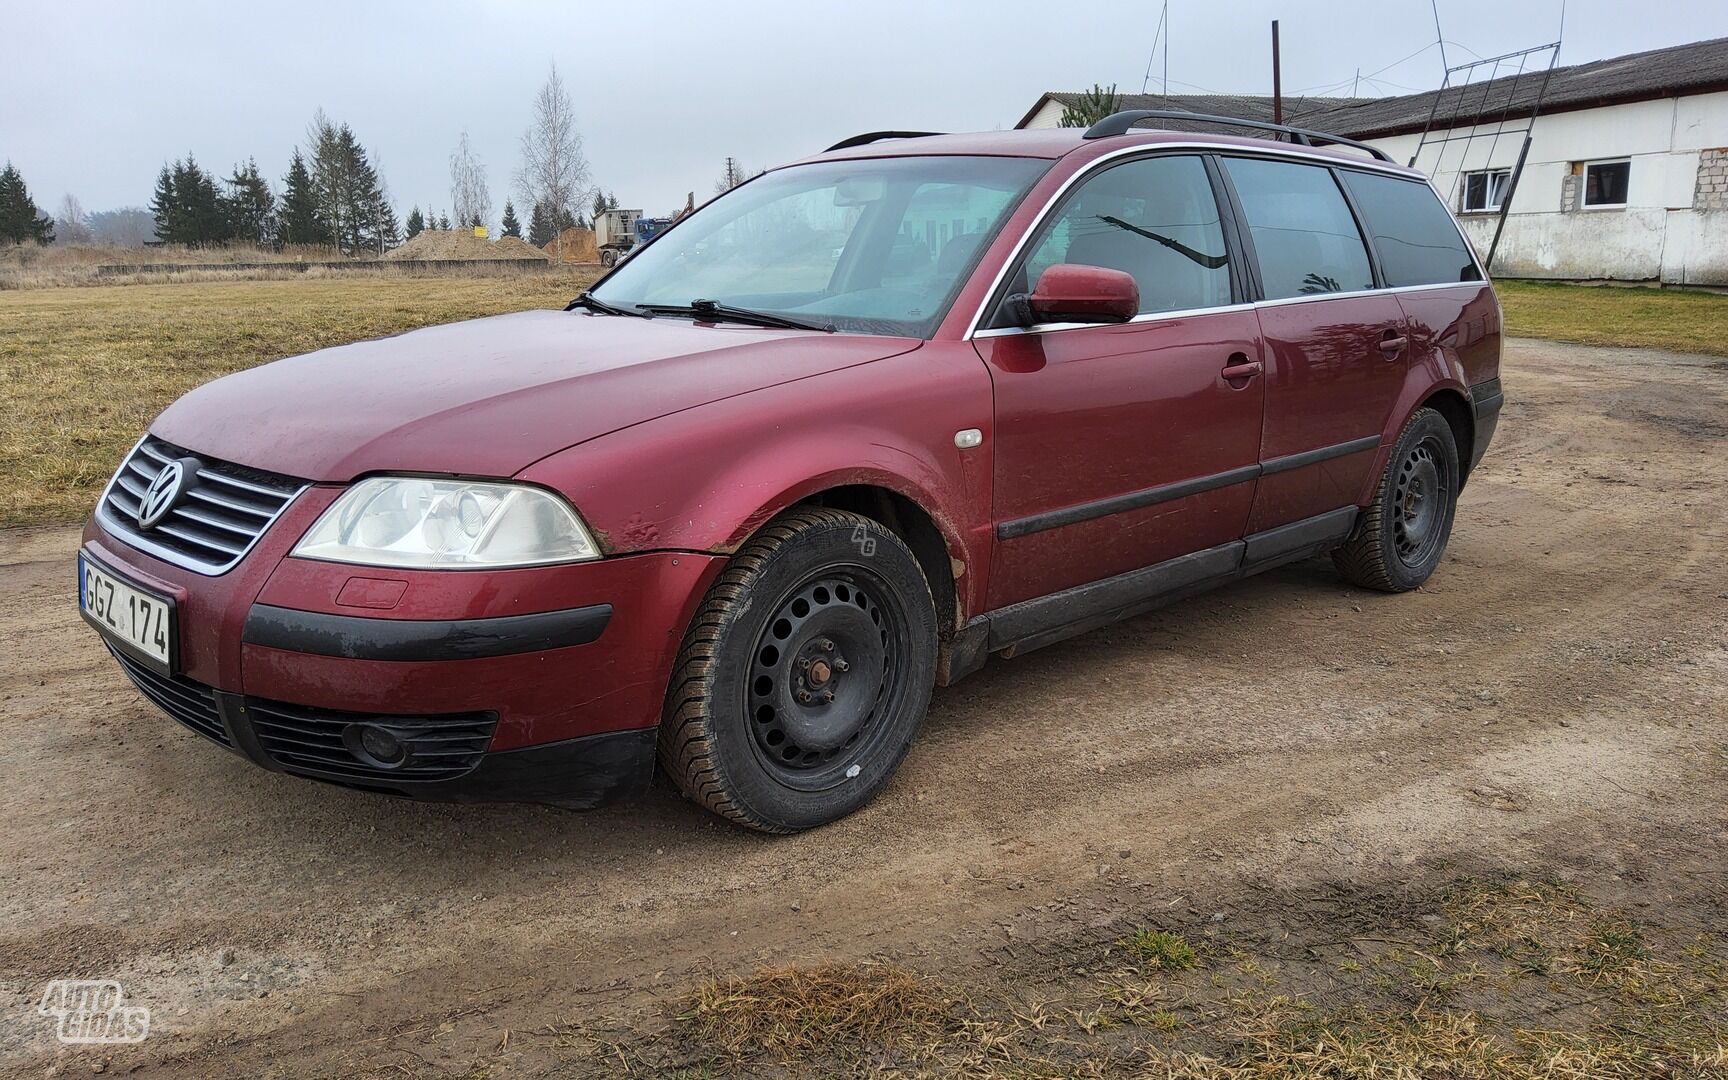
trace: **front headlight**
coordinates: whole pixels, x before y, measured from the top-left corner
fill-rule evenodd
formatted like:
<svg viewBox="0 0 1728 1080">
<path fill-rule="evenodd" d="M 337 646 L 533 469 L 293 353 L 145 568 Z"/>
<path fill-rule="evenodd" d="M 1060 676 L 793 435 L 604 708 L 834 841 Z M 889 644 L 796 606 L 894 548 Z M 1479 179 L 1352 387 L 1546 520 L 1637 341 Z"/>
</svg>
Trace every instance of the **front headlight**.
<svg viewBox="0 0 1728 1080">
<path fill-rule="evenodd" d="M 372 477 L 352 486 L 327 509 L 293 551 L 295 556 L 358 564 L 429 569 L 512 567 L 594 559 L 600 554 L 589 533 L 568 504 L 551 492 L 525 485 L 406 477 Z"/>
</svg>

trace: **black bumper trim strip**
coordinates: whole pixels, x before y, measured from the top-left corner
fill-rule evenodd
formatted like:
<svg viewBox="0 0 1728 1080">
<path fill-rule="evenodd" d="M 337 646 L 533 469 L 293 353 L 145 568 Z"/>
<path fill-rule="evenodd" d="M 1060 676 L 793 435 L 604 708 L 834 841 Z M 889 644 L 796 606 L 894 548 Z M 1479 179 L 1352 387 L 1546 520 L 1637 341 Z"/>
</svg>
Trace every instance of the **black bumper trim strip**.
<svg viewBox="0 0 1728 1080">
<path fill-rule="evenodd" d="M 547 650 L 590 643 L 600 637 L 612 616 L 612 605 L 602 604 L 542 613 L 464 620 L 412 620 L 369 618 L 302 611 L 255 603 L 248 613 L 241 638 L 245 643 L 283 650 L 354 659 L 397 661 L 436 661 L 473 659 Z"/>
</svg>

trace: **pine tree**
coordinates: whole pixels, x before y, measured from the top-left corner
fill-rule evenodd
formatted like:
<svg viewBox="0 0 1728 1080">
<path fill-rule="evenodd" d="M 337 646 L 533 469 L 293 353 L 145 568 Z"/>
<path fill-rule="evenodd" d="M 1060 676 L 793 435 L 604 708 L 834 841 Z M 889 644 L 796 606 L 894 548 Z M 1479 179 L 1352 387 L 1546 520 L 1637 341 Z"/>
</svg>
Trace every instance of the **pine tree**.
<svg viewBox="0 0 1728 1080">
<path fill-rule="evenodd" d="M 254 159 L 249 159 L 244 168 L 237 167 L 226 183 L 229 188 L 223 200 L 230 233 L 239 241 L 261 248 L 273 246 L 276 230 L 276 203 L 267 181 L 260 175 Z"/>
<path fill-rule="evenodd" d="M 164 242 L 197 247 L 221 244 L 233 239 L 235 234 L 230 218 L 228 206 L 213 176 L 201 168 L 189 154 L 185 159 L 164 166 L 159 175 L 151 206 L 155 219 L 155 232 L 158 239 Z"/>
<path fill-rule="evenodd" d="M 150 205 L 154 220 L 154 235 L 156 240 L 164 243 L 173 242 L 173 238 L 184 230 L 179 221 L 179 207 L 174 184 L 174 174 L 166 163 L 160 171 Z"/>
<path fill-rule="evenodd" d="M 502 228 L 501 235 L 507 237 L 513 237 L 520 238 L 522 234 L 520 224 L 515 214 L 511 201 L 507 199 L 504 208 L 501 223 Z"/>
<path fill-rule="evenodd" d="M 0 243 L 22 244 L 27 240 L 42 244 L 52 243 L 55 237 L 52 219 L 39 211 L 30 195 L 20 172 L 8 161 L 0 172 Z"/>
<path fill-rule="evenodd" d="M 394 215 L 381 212 L 387 206 L 382 181 L 359 140 L 346 124 L 338 126 L 319 110 L 308 132 L 312 147 L 311 175 L 320 219 L 340 251 L 351 256 L 377 250 L 387 241 L 386 216 L 394 223 Z"/>
<path fill-rule="evenodd" d="M 537 200 L 532 207 L 529 224 L 528 240 L 534 247 L 543 247 L 554 239 L 554 233 L 543 202 Z"/>
<path fill-rule="evenodd" d="M 450 230 L 451 226 L 450 220 L 447 213 L 441 213 L 439 221 L 439 229 L 446 231 Z"/>
<path fill-rule="evenodd" d="M 405 230 L 407 239 L 411 239 L 420 233 L 425 227 L 425 221 L 419 208 L 416 204 L 411 210 L 406 220 Z"/>
<path fill-rule="evenodd" d="M 596 188 L 593 199 L 592 208 L 592 216 L 597 219 L 608 209 L 607 199 L 604 192 Z"/>
<path fill-rule="evenodd" d="M 1075 103 L 1065 107 L 1058 125 L 1065 128 L 1078 127 L 1088 127 L 1119 110 L 1120 100 L 1115 83 L 1107 89 L 1097 84 L 1089 91 L 1081 95 Z"/>
<path fill-rule="evenodd" d="M 332 241 L 319 218 L 317 200 L 311 175 L 301 151 L 297 147 L 293 154 L 289 171 L 285 178 L 278 219 L 277 245 L 327 245 Z"/>
</svg>

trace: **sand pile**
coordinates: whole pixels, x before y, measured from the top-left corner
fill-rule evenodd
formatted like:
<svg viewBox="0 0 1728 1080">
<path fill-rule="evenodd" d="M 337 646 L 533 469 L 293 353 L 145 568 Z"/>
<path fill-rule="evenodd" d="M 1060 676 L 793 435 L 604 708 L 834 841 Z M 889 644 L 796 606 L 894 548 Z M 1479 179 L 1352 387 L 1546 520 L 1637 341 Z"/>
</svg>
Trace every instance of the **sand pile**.
<svg viewBox="0 0 1728 1080">
<path fill-rule="evenodd" d="M 599 254 L 593 230 L 586 228 L 572 227 L 563 231 L 558 239 L 548 243 L 542 250 L 554 259 L 558 258 L 559 242 L 562 241 L 562 258 L 564 262 L 593 263 L 599 261 Z"/>
<path fill-rule="evenodd" d="M 429 261 L 545 259 L 544 255 L 519 239 L 506 237 L 513 243 L 494 242 L 474 236 L 470 230 L 428 230 L 423 231 L 405 243 L 385 254 L 385 260 Z"/>
<path fill-rule="evenodd" d="M 501 236 L 492 244 L 499 257 L 529 259 L 548 261 L 548 256 L 522 238 L 513 236 Z"/>
</svg>

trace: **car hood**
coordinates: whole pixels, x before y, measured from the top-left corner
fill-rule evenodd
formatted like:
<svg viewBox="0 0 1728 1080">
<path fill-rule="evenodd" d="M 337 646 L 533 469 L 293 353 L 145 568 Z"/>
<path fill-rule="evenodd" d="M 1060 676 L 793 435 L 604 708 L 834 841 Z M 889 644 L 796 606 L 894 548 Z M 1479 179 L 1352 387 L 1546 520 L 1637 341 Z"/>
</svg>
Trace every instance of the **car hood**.
<svg viewBox="0 0 1728 1080">
<path fill-rule="evenodd" d="M 782 330 L 557 311 L 532 311 L 440 326 L 303 354 L 223 377 L 192 391 L 170 406 L 150 427 L 156 436 L 200 454 L 313 481 L 344 481 L 368 472 L 393 470 L 509 477 L 540 458 L 603 434 L 716 400 L 909 351 L 921 343 L 915 339 Z"/>
</svg>

